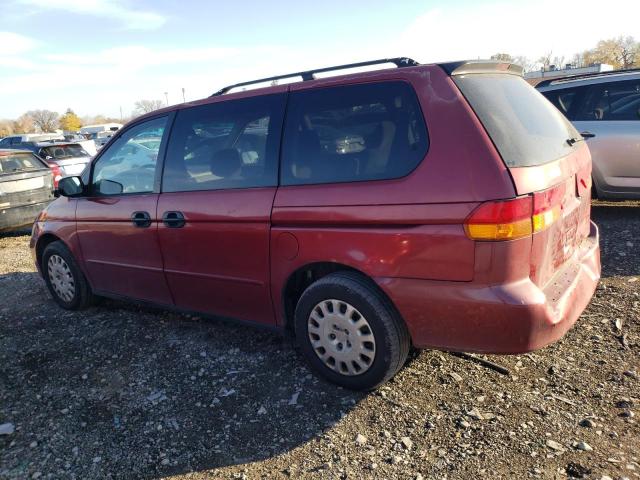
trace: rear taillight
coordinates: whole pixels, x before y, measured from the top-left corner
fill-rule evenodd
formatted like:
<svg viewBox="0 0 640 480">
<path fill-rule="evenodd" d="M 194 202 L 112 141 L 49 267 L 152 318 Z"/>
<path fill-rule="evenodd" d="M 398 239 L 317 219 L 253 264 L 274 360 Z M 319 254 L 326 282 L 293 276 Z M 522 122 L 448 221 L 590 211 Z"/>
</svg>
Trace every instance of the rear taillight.
<svg viewBox="0 0 640 480">
<path fill-rule="evenodd" d="M 53 184 L 54 188 L 57 188 L 59 180 L 63 177 L 61 169 L 58 165 L 51 163 L 48 164 L 52 172 L 53 176 Z"/>
<path fill-rule="evenodd" d="M 509 200 L 492 201 L 483 203 L 473 211 L 465 221 L 464 228 L 468 237 L 474 240 L 485 241 L 495 241 L 512 240 L 525 237 L 545 229 L 557 220 L 561 214 L 561 206 L 565 191 L 563 184 L 545 191 Z"/>
<path fill-rule="evenodd" d="M 565 184 L 561 184 L 557 186 L 541 192 L 534 193 L 533 198 L 533 204 L 532 227 L 534 233 L 545 229 L 559 219 L 561 215 L 562 201 L 565 195 Z"/>
</svg>

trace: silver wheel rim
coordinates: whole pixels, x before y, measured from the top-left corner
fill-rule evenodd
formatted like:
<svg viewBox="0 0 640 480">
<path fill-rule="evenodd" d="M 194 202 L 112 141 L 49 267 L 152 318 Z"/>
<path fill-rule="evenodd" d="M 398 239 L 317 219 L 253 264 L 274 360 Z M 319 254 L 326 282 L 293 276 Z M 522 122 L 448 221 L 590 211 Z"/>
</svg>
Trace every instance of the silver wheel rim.
<svg viewBox="0 0 640 480">
<path fill-rule="evenodd" d="M 75 281 L 72 273 L 66 261 L 61 256 L 54 254 L 49 257 L 47 267 L 49 280 L 52 287 L 58 297 L 66 302 L 70 302 L 73 298 L 75 294 Z"/>
<path fill-rule="evenodd" d="M 375 337 L 367 320 L 356 308 L 344 301 L 335 299 L 328 299 L 320 302 L 313 308 L 308 319 L 308 336 L 315 353 L 327 367 L 343 375 L 350 376 L 364 374 L 372 365 L 375 357 L 376 349 Z"/>
</svg>

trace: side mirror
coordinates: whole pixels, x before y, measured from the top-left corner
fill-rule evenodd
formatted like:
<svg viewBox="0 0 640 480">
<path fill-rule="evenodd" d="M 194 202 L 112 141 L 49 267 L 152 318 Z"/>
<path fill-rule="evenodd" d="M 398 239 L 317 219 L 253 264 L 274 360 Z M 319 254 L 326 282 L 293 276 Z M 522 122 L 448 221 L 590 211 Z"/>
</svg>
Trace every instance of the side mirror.
<svg viewBox="0 0 640 480">
<path fill-rule="evenodd" d="M 123 186 L 121 183 L 110 180 L 103 179 L 96 183 L 96 188 L 97 192 L 103 195 L 117 195 L 123 193 Z"/>
<path fill-rule="evenodd" d="M 74 176 L 70 177 L 65 177 L 59 180 L 57 189 L 54 193 L 58 196 L 73 197 L 78 196 L 82 194 L 84 190 L 84 185 L 80 177 Z"/>
</svg>

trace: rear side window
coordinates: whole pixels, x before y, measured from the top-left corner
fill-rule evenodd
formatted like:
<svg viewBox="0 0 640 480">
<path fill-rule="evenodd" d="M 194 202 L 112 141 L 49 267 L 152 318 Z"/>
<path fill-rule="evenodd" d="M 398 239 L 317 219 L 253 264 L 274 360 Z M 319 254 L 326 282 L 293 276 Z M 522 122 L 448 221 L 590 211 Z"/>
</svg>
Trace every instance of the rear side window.
<svg viewBox="0 0 640 480">
<path fill-rule="evenodd" d="M 41 162 L 32 155 L 27 153 L 19 153 L 5 156 L 0 156 L 0 174 L 5 173 L 16 173 L 44 168 Z"/>
<path fill-rule="evenodd" d="M 168 192 L 277 186 L 278 153 L 286 96 L 278 94 L 231 100 L 186 109 L 178 112 L 170 138 L 164 169 L 162 191 Z"/>
<path fill-rule="evenodd" d="M 400 178 L 411 172 L 425 156 L 428 148 L 427 130 L 415 93 L 410 85 L 404 82 L 384 82 L 301 91 L 290 94 L 284 138 L 281 177 L 281 184 L 286 185 L 315 184 Z"/>
<path fill-rule="evenodd" d="M 633 80 L 631 81 L 621 81 L 593 86 L 584 105 L 584 107 L 578 114 L 575 120 L 591 121 L 595 120 L 610 121 L 623 121 L 640 120 L 640 80 Z"/>
<path fill-rule="evenodd" d="M 581 138 L 579 134 L 565 117 L 537 91 L 519 76 L 504 74 L 473 74 L 454 77 L 456 83 L 484 126 L 499 152 L 507 167 L 520 167 L 540 165 L 555 160 L 568 154 L 577 147 L 575 143 L 571 146 L 567 140 Z"/>
</svg>

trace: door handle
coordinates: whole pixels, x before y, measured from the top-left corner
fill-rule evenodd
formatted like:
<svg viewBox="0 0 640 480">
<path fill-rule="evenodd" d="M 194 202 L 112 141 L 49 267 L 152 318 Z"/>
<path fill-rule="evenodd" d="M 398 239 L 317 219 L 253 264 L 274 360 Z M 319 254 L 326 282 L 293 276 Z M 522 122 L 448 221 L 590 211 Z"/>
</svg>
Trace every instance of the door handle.
<svg viewBox="0 0 640 480">
<path fill-rule="evenodd" d="M 148 228 L 151 224 L 151 218 L 149 213 L 144 211 L 136 211 L 131 215 L 131 219 L 134 226 L 142 228 Z"/>
<path fill-rule="evenodd" d="M 588 131 L 583 131 L 585 132 L 581 132 L 581 136 L 585 139 L 592 138 L 596 136 L 595 134 Z"/>
<path fill-rule="evenodd" d="M 183 228 L 186 222 L 184 215 L 181 213 L 183 212 L 176 211 L 167 211 L 162 215 L 162 220 L 165 225 L 170 228 Z"/>
</svg>

